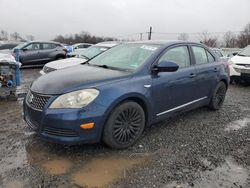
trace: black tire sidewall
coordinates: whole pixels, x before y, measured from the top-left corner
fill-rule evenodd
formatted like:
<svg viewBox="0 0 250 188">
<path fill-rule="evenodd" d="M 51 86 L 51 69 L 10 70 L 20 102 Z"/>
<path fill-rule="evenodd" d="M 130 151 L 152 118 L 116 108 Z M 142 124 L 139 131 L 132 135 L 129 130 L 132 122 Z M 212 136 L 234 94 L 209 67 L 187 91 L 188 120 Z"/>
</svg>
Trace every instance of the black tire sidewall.
<svg viewBox="0 0 250 188">
<path fill-rule="evenodd" d="M 131 101 L 127 101 L 122 103 L 121 104 L 114 108 L 110 114 L 105 124 L 102 138 L 105 144 L 107 144 L 109 147 L 117 149 L 124 149 L 129 147 L 135 144 L 136 141 L 138 140 L 142 133 L 145 127 L 146 118 L 145 117 L 145 113 L 143 109 L 138 103 Z M 124 110 L 128 108 L 128 107 L 132 107 L 137 109 L 140 113 L 142 117 L 141 128 L 139 132 L 133 141 L 126 144 L 117 143 L 113 135 L 113 126 L 114 122 L 119 114 Z"/>
<path fill-rule="evenodd" d="M 227 91 L 226 84 L 224 82 L 220 81 L 217 85 L 214 91 L 209 105 L 210 109 L 215 110 L 219 110 L 222 106 L 224 102 L 226 94 L 226 89 Z M 225 88 L 225 94 L 222 102 L 221 105 L 220 105 L 216 103 L 216 96 L 217 92 L 222 86 L 224 90 Z"/>
</svg>

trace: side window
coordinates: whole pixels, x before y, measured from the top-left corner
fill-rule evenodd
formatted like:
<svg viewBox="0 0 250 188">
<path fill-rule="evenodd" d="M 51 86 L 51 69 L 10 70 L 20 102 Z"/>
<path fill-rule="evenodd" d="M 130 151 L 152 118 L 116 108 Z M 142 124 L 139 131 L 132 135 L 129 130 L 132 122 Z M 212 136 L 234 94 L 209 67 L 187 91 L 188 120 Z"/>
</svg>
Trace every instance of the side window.
<svg viewBox="0 0 250 188">
<path fill-rule="evenodd" d="M 211 55 L 211 53 L 206 50 L 207 55 L 209 63 L 215 62 L 215 58 Z"/>
<path fill-rule="evenodd" d="M 174 62 L 178 64 L 180 68 L 190 66 L 190 59 L 189 52 L 187 46 L 178 46 L 180 47 L 175 47 L 170 49 L 160 58 L 159 62 L 164 61 L 169 61 Z"/>
<path fill-rule="evenodd" d="M 201 47 L 193 46 L 192 48 L 193 50 L 196 62 L 196 64 L 203 64 L 208 63 L 208 61 L 207 54 L 205 49 Z"/>
<path fill-rule="evenodd" d="M 92 45 L 84 45 L 84 48 L 87 48 L 91 46 Z"/>
<path fill-rule="evenodd" d="M 25 49 L 32 50 L 40 50 L 40 44 L 38 43 L 33 43 L 29 44 L 29 45 L 25 47 Z"/>
<path fill-rule="evenodd" d="M 44 43 L 42 44 L 43 48 L 44 49 L 52 49 L 52 44 L 50 43 Z"/>
</svg>

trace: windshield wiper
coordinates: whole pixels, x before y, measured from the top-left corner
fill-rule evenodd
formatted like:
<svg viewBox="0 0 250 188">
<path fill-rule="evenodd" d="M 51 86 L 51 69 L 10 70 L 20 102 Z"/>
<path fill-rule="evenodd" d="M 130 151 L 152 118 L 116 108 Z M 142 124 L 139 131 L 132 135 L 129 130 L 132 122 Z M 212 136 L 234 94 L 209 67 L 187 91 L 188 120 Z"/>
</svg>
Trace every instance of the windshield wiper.
<svg viewBox="0 0 250 188">
<path fill-rule="evenodd" d="M 104 68 L 109 69 L 111 69 L 111 67 L 109 67 L 109 66 L 104 64 L 104 65 L 91 64 L 91 65 Z"/>
<path fill-rule="evenodd" d="M 90 58 L 84 55 L 80 54 L 80 56 L 89 60 Z"/>
</svg>

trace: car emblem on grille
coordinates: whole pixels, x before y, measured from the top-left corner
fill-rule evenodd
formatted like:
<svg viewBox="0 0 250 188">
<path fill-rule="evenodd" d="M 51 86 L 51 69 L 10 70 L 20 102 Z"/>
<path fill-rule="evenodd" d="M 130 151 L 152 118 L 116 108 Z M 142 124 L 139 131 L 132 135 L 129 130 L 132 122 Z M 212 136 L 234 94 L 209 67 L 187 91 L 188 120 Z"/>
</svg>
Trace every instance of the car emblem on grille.
<svg viewBox="0 0 250 188">
<path fill-rule="evenodd" d="M 28 101 L 30 103 L 34 102 L 33 101 L 34 95 L 32 94 L 30 94 Z"/>
</svg>

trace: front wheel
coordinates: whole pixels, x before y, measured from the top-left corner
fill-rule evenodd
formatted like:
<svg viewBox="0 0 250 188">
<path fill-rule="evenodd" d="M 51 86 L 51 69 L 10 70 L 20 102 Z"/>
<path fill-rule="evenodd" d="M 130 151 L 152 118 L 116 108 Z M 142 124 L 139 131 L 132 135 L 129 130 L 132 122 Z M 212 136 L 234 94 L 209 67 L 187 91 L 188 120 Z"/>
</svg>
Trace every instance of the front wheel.
<svg viewBox="0 0 250 188">
<path fill-rule="evenodd" d="M 110 115 L 105 125 L 103 135 L 103 141 L 109 146 L 116 149 L 123 149 L 133 145 L 138 139 L 141 135 L 144 129 L 145 125 L 145 115 L 144 111 L 141 106 L 137 103 L 132 101 L 128 101 L 128 102 L 123 103 L 115 108 Z"/>
<path fill-rule="evenodd" d="M 219 110 L 222 106 L 225 99 L 226 93 L 227 88 L 226 87 L 225 83 L 221 81 L 221 82 L 218 83 L 215 89 L 210 102 L 209 107 L 210 109 L 215 110 Z"/>
</svg>

